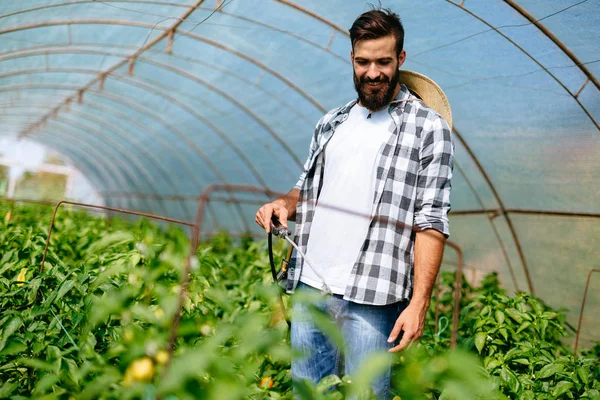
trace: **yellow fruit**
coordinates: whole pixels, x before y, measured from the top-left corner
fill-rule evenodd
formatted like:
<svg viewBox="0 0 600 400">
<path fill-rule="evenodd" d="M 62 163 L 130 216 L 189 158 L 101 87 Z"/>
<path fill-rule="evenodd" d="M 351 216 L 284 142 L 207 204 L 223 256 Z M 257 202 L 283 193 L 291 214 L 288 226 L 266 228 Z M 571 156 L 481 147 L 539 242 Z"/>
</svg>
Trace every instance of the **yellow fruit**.
<svg viewBox="0 0 600 400">
<path fill-rule="evenodd" d="M 273 379 L 272 381 L 271 377 L 264 377 L 262 379 L 261 378 L 260 387 L 265 388 L 272 388 L 273 386 Z"/>
<path fill-rule="evenodd" d="M 156 362 L 160 365 L 162 365 L 166 364 L 169 360 L 169 353 L 165 350 L 160 350 L 156 353 L 155 358 Z"/>
<path fill-rule="evenodd" d="M 5 216 L 4 220 L 7 224 L 10 221 L 12 213 L 11 214 L 11 210 L 9 210 Z"/>
<path fill-rule="evenodd" d="M 128 368 L 125 375 L 125 382 L 127 385 L 128 379 L 131 383 L 131 381 L 149 381 L 153 378 L 154 374 L 154 366 L 151 358 L 145 357 L 134 361 Z"/>
<path fill-rule="evenodd" d="M 124 333 L 124 338 L 126 342 L 131 342 L 134 338 L 134 333 L 132 329 L 128 328 L 127 328 Z"/>
<path fill-rule="evenodd" d="M 399 396 L 394 396 L 392 400 L 401 400 L 401 397 Z"/>
<path fill-rule="evenodd" d="M 159 320 L 162 320 L 164 318 L 165 314 L 163 310 L 159 307 L 158 306 L 154 312 L 155 317 Z"/>
<path fill-rule="evenodd" d="M 16 280 L 17 280 L 17 286 L 21 286 L 26 282 L 26 278 L 27 268 L 22 268 Z"/>
<path fill-rule="evenodd" d="M 200 333 L 205 336 L 209 336 L 212 332 L 212 329 L 210 325 L 205 324 L 200 327 Z"/>
</svg>

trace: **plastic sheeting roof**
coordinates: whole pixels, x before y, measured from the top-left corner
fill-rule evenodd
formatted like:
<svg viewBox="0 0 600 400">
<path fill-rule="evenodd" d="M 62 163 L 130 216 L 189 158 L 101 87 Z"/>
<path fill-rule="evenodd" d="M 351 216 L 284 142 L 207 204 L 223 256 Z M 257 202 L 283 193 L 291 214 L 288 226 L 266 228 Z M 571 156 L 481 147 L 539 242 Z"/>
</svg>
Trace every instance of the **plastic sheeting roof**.
<svg viewBox="0 0 600 400">
<path fill-rule="evenodd" d="M 0 135 L 27 137 L 61 152 L 88 176 L 110 205 L 191 220 L 198 206 L 193 198 L 211 183 L 250 184 L 285 192 L 295 185 L 315 123 L 326 110 L 342 105 L 354 97 L 347 30 L 358 15 L 368 9 L 366 1 L 276 0 L 209 0 L 115 1 L 5 0 L 0 3 Z M 404 68 L 424 73 L 437 81 L 447 94 L 453 109 L 457 155 L 453 185 L 452 238 L 464 248 L 468 274 L 476 279 L 483 272 L 497 269 L 509 290 L 531 290 L 554 305 L 568 307 L 575 322 L 588 271 L 598 263 L 600 196 L 600 1 L 489 0 L 484 2 L 439 0 L 418 1 L 382 1 L 402 16 L 406 31 L 405 47 L 409 56 Z M 257 205 L 211 201 L 204 231 L 222 228 L 237 232 L 258 228 L 252 222 Z M 593 296 L 588 302 L 583 332 L 591 340 L 593 310 L 600 311 L 600 298 Z M 456 255 L 448 249 L 444 262 L 451 264 Z M 592 287 L 598 287 L 600 278 L 592 278 Z"/>
</svg>

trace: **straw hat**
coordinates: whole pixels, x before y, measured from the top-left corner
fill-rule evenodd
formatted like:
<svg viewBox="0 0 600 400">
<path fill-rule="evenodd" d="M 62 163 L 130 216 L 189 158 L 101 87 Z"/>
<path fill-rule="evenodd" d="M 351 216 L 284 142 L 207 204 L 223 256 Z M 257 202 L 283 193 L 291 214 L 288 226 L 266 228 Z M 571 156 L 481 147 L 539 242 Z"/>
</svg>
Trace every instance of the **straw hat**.
<svg viewBox="0 0 600 400">
<path fill-rule="evenodd" d="M 440 114 L 446 121 L 452 130 L 452 115 L 450 106 L 447 97 L 439 86 L 433 80 L 422 74 L 412 71 L 404 70 L 400 70 L 400 83 L 405 85 L 409 90 L 415 94 L 428 106 Z"/>
</svg>

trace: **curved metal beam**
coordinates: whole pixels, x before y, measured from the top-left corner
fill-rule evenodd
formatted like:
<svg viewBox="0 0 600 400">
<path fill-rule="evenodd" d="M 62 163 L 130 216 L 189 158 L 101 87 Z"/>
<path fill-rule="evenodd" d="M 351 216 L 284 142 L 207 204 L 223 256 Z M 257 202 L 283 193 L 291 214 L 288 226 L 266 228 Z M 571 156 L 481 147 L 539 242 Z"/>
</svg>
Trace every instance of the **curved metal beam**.
<svg viewBox="0 0 600 400">
<path fill-rule="evenodd" d="M 113 108 L 103 107 L 87 102 L 86 103 L 78 104 L 78 109 L 72 108 L 72 112 L 80 112 L 84 113 L 83 109 L 90 108 L 110 115 L 122 123 L 128 124 L 138 129 L 142 135 L 153 131 L 151 131 L 149 126 L 144 126 L 130 116 L 121 112 L 117 109 Z M 203 187 L 202 183 L 197 178 L 198 173 L 194 173 L 187 163 L 182 162 L 179 156 L 182 155 L 173 147 L 172 147 L 170 142 L 166 140 L 161 136 L 152 134 L 151 137 L 158 140 L 161 144 L 161 149 L 166 149 L 171 155 L 173 160 L 177 162 L 181 168 L 185 170 L 187 176 L 195 183 L 196 187 Z M 0 103 L 0 109 L 3 109 L 2 105 L 11 105 L 11 108 L 35 108 L 41 111 L 47 110 L 46 104 L 40 104 L 28 101 L 21 102 L 5 103 Z M 86 115 L 92 115 L 86 112 L 85 112 Z M 203 172 L 200 168 L 199 172 Z"/>
<path fill-rule="evenodd" d="M 501 250 L 506 263 L 508 267 L 511 278 L 516 291 L 520 291 L 519 287 L 514 271 L 511 261 L 503 241 L 493 220 L 493 219 L 488 218 L 488 220 L 497 240 Z M 463 177 L 469 187 L 475 196 L 482 209 L 486 209 L 485 208 L 484 202 L 478 194 L 465 172 L 460 166 L 457 160 L 454 160 L 454 165 Z"/>
<path fill-rule="evenodd" d="M 475 163 L 479 171 L 485 180 L 492 192 L 508 225 L 509 229 L 511 233 L 524 269 L 529 289 L 531 294 L 535 295 L 532 279 L 529 270 L 521 245 L 516 232 L 506 208 L 490 178 L 470 147 L 455 126 L 453 130 L 456 136 Z"/>
<path fill-rule="evenodd" d="M 110 122 L 105 119 L 100 119 L 95 115 L 84 111 L 80 109 L 73 111 L 69 114 L 77 113 L 83 115 L 85 118 L 86 122 L 93 122 L 101 127 L 103 133 L 105 129 L 114 133 L 117 138 L 130 144 L 132 148 L 137 150 L 139 148 L 139 151 L 144 154 L 145 158 L 153 160 L 152 165 L 156 170 L 164 181 L 169 185 L 171 185 L 171 181 L 168 177 L 168 173 L 161 164 L 156 162 L 153 156 L 150 155 L 143 146 L 139 147 L 134 143 L 130 139 L 126 132 L 121 127 Z M 12 108 L 40 110 L 39 108 L 27 104 L 17 107 L 12 107 Z M 77 126 L 81 122 L 78 120 L 74 120 L 70 118 L 66 118 L 70 125 Z M 142 130 L 138 132 L 143 136 L 144 131 L 142 126 Z M 174 160 L 180 161 L 178 158 L 174 157 Z M 198 186 L 201 186 L 198 181 Z M 169 146 L 167 149 L 171 149 Z M 195 175 L 189 175 L 192 177 Z"/>
<path fill-rule="evenodd" d="M 287 78 L 258 60 L 216 41 L 201 36 L 190 32 L 178 32 L 178 34 L 197 40 L 235 55 L 248 61 L 275 76 L 296 91 L 323 113 L 327 111 L 322 105 L 306 92 Z M 165 31 L 164 35 L 161 39 L 172 29 L 143 23 L 119 20 L 112 20 L 90 19 L 88 20 L 73 20 L 51 21 L 43 23 L 17 26 L 0 31 L 1 34 L 36 28 L 52 26 L 88 24 L 115 25 L 130 26 Z M 125 60 L 119 62 L 103 72 L 109 73 L 129 63 L 130 58 L 134 60 L 147 49 L 142 48 Z M 101 78 L 99 77 L 80 88 L 84 90 L 99 82 Z M 154 39 L 144 47 L 149 47 L 150 43 L 153 45 L 156 39 Z"/>
<path fill-rule="evenodd" d="M 101 151 L 101 160 L 108 156 L 112 152 L 109 150 L 117 150 L 117 156 L 110 161 L 116 164 L 117 160 L 123 160 L 126 161 L 118 165 L 123 165 L 126 170 L 126 166 L 131 166 L 132 176 L 142 178 L 143 182 L 141 187 L 148 187 L 156 193 L 160 192 L 153 179 L 153 175 L 148 170 L 144 164 L 139 161 L 137 157 L 132 157 L 131 152 L 121 145 L 120 141 L 112 140 L 110 136 L 103 135 L 103 131 L 90 126 L 86 126 L 82 121 L 77 121 L 78 124 L 70 123 L 71 119 L 67 118 L 63 115 L 62 118 L 66 119 L 66 122 L 58 120 L 47 121 L 49 125 L 51 123 L 65 125 L 57 131 L 59 135 L 64 134 L 70 134 L 64 127 L 72 127 L 83 133 L 84 137 L 74 132 L 73 135 L 86 142 L 92 140 L 98 144 L 93 147 L 106 145 L 107 151 Z M 159 203 L 162 214 L 167 215 L 168 211 L 162 203 Z M 39 135 L 44 133 L 45 128 L 36 133 Z M 172 184 L 166 179 L 167 187 Z M 103 140 L 99 139 L 103 136 Z"/>
<path fill-rule="evenodd" d="M 348 30 L 336 24 L 330 20 L 325 18 L 310 10 L 292 2 L 287 0 L 275 0 L 278 2 L 286 5 L 294 9 L 312 17 L 322 22 L 331 27 L 337 31 L 346 35 L 349 36 Z"/>
<path fill-rule="evenodd" d="M 266 183 L 256 169 L 244 152 L 221 130 L 209 120 L 198 112 L 174 97 L 166 94 L 161 91 L 157 90 L 152 86 L 141 83 L 132 84 L 141 88 L 158 96 L 163 97 L 187 112 L 214 132 L 225 142 L 229 145 L 232 150 L 241 158 L 257 181 L 264 187 L 268 187 Z M 19 137 L 27 136 L 28 132 L 26 131 L 19 135 Z M 42 121 L 48 118 L 49 114 L 48 114 L 39 121 Z M 104 73 L 106 77 L 110 73 L 108 72 Z"/>
<path fill-rule="evenodd" d="M 97 3 L 97 0 L 85 0 L 81 1 L 72 1 L 59 3 L 49 4 L 41 6 L 33 7 L 0 15 L 0 19 L 15 15 L 52 8 L 73 5 L 89 3 Z M 109 3 L 113 2 L 120 3 L 147 4 L 164 5 L 168 6 L 188 8 L 190 4 L 182 4 L 159 1 L 148 0 L 138 1 L 116 0 L 103 0 L 104 3 Z"/>
<path fill-rule="evenodd" d="M 525 18 L 532 24 L 535 26 L 565 53 L 596 87 L 600 91 L 600 82 L 594 75 L 585 65 L 571 50 L 548 29 L 531 15 L 526 9 L 516 3 L 512 0 L 502 0 Z"/>
<path fill-rule="evenodd" d="M 247 115 L 258 123 L 287 153 L 295 162 L 298 167 L 302 168 L 302 162 L 285 142 L 265 121 L 244 105 L 224 91 L 204 80 L 181 69 L 149 59 L 142 59 L 142 62 L 173 72 L 187 79 L 197 83 L 216 93 L 240 109 Z M 60 72 L 70 73 L 93 74 L 100 73 L 96 70 L 81 69 L 61 68 L 38 68 L 40 69 L 21 70 L 6 74 L 0 76 L 1 78 L 27 74 Z M 173 88 L 168 88 L 153 80 L 137 76 L 133 79 L 125 75 L 118 75 L 114 73 L 106 76 L 116 77 L 126 82 L 131 81 L 135 82 L 137 80 L 151 84 L 154 86 L 159 87 L 173 91 Z M 78 52 L 74 51 L 66 51 L 63 53 L 92 53 L 87 51 Z M 195 98 L 189 94 L 178 91 L 177 93 L 195 99 Z M 278 157 L 277 152 L 272 152 L 274 157 Z M 40 54 L 49 54 L 47 51 Z M 33 56 L 30 52 L 27 56 Z"/>
<path fill-rule="evenodd" d="M 160 125 L 172 132 L 188 146 L 196 151 L 199 157 L 204 160 L 219 180 L 226 184 L 226 180 L 217 167 L 198 145 L 176 128 L 150 109 L 146 109 L 143 105 L 130 101 L 129 99 L 114 93 L 110 93 L 89 89 L 85 93 L 97 96 L 133 110 L 155 121 Z M 0 87 L 0 92 L 11 92 L 23 89 L 41 89 L 64 90 L 69 91 L 77 89 L 77 86 L 63 85 L 45 85 L 40 84 L 38 85 L 17 85 Z"/>
<path fill-rule="evenodd" d="M 573 94 L 555 75 L 532 55 L 505 34 L 482 18 L 468 9 L 460 5 L 455 3 L 451 0 L 444 0 L 448 3 L 459 8 L 486 25 L 512 44 L 541 68 L 565 90 L 577 103 L 600 133 L 600 125 L 594 118 L 586 108 L 579 100 L 577 95 Z"/>
<path fill-rule="evenodd" d="M 151 187 L 156 193 L 158 191 L 144 167 L 139 165 L 137 159 L 132 159 L 124 149 L 117 143 L 105 137 L 106 143 L 93 135 L 88 135 L 87 139 L 83 139 L 80 134 L 73 132 L 69 128 L 74 128 L 86 134 L 90 131 L 94 132 L 100 136 L 102 135 L 99 131 L 85 127 L 90 130 L 86 131 L 78 125 L 76 126 L 59 121 L 50 120 L 47 124 L 57 124 L 62 125 L 58 131 L 45 126 L 44 130 L 48 132 L 54 132 L 57 138 L 67 134 L 71 139 L 86 144 L 92 141 L 96 144 L 88 147 L 88 149 L 104 149 L 99 152 L 95 151 L 99 160 L 109 158 L 112 165 L 121 167 L 117 168 L 127 172 L 128 177 L 132 177 L 131 182 L 137 187 L 141 188 L 146 187 Z M 111 149 L 117 150 L 117 157 L 112 157 Z M 163 204 L 160 204 L 161 212 L 168 213 Z M 143 178 L 144 183 L 133 183 L 139 181 L 135 178 Z M 120 160 L 133 161 L 131 164 L 122 162 Z M 33 134 L 38 136 L 43 132 L 37 132 Z M 131 169 L 127 166 L 135 166 L 135 169 Z"/>
<path fill-rule="evenodd" d="M 102 189 L 107 187 L 106 183 L 113 187 L 119 187 L 128 186 L 127 180 L 120 170 L 110 172 L 105 164 L 99 162 L 94 158 L 87 158 L 78 156 L 82 148 L 68 142 L 64 143 L 58 143 L 52 138 L 47 138 L 40 137 L 33 140 L 55 150 L 62 154 L 68 152 L 67 156 L 77 167 L 88 171 L 87 178 L 94 182 L 96 187 L 100 193 Z M 94 168 L 87 167 L 89 162 Z"/>
<path fill-rule="evenodd" d="M 132 148 L 137 150 L 138 148 L 134 143 L 130 141 L 128 137 L 122 129 L 106 120 L 101 120 L 94 115 L 78 109 L 77 113 L 83 115 L 85 118 L 86 122 L 93 122 L 101 127 L 101 132 L 104 132 L 104 129 L 115 134 L 114 136 L 130 144 Z M 170 182 L 170 181 L 163 166 L 155 161 L 146 150 L 143 146 L 139 149 L 145 156 L 145 158 L 154 160 L 151 165 L 158 171 L 161 178 L 166 182 Z M 75 126 L 79 127 L 80 121 L 76 119 L 67 118 L 63 115 L 69 126 Z M 22 105 L 24 106 L 12 107 L 13 108 L 31 110 L 39 110 L 40 108 L 26 104 Z M 33 115 L 25 114 L 18 114 L 17 116 L 34 117 Z M 85 126 L 81 126 L 82 131 L 87 132 Z M 104 133 L 99 135 L 104 137 Z"/>
<path fill-rule="evenodd" d="M 49 44 L 39 45 L 21 48 L 17 50 L 0 53 L 0 62 L 5 60 L 23 57 L 51 54 L 75 53 L 90 54 L 96 54 L 106 56 L 124 57 L 124 54 L 106 51 L 72 48 L 78 46 L 86 47 L 113 48 L 120 48 L 134 51 L 137 47 L 124 45 L 96 43 L 74 43 L 58 44 L 54 44 Z M 214 64 L 209 63 L 203 60 L 175 53 L 170 53 L 166 51 L 152 50 L 148 50 L 149 53 L 158 54 L 163 54 L 176 59 L 185 61 L 203 66 L 218 71 L 222 72 L 239 80 L 249 85 L 266 94 L 280 104 L 282 104 L 289 108 L 292 112 L 312 126 L 315 122 L 310 120 L 305 116 L 295 107 L 283 98 L 241 75 L 237 74 L 235 70 L 229 70 Z M 136 60 L 148 61 L 158 62 L 150 58 L 139 56 Z"/>
<path fill-rule="evenodd" d="M 117 118 L 124 123 L 127 123 L 132 125 L 139 129 L 143 133 L 147 129 L 129 116 L 111 108 L 110 110 L 93 104 L 85 103 L 85 107 L 108 113 L 112 116 Z M 177 153 L 174 148 L 171 147 L 170 143 L 159 136 L 155 137 L 162 142 L 161 148 L 165 148 L 172 154 L 173 158 L 186 172 L 190 179 L 193 180 L 197 188 L 204 187 L 197 179 L 197 175 L 190 169 L 188 164 L 181 161 L 180 157 L 177 157 Z M 28 106 L 36 107 L 36 103 L 22 103 Z M 109 192 L 102 192 L 103 198 L 107 199 L 106 193 L 111 193 Z M 0 110 L 2 107 L 3 103 L 0 103 Z M 186 211 L 186 216 L 191 216 L 187 213 Z M 40 110 L 47 109 L 42 107 Z M 23 107 L 27 109 L 32 107 Z M 87 115 L 92 115 L 88 113 L 84 113 Z M 77 112 L 82 110 L 74 111 L 72 112 Z M 209 212 L 214 213 L 210 209 Z M 159 194 L 154 196 L 160 196 Z M 83 106 L 84 104 L 79 105 Z"/>
<path fill-rule="evenodd" d="M 345 58 L 333 52 L 327 48 L 319 45 L 319 44 L 288 30 L 281 29 L 276 26 L 265 23 L 261 21 L 221 9 L 218 10 L 219 14 L 225 15 L 237 19 L 249 22 L 254 24 L 292 37 L 298 40 L 302 41 L 322 50 L 329 53 L 333 56 L 342 60 L 346 60 Z M 97 0 L 83 0 L 79 1 L 73 1 L 57 3 L 24 9 L 14 12 L 2 15 L 0 15 L 0 19 L 3 18 L 14 15 L 51 8 L 80 4 L 97 3 Z M 113 2 L 117 3 L 150 4 L 155 4 L 172 6 L 177 7 L 189 7 L 185 4 L 170 3 L 155 1 L 137 1 L 133 2 L 124 0 L 104 0 L 103 3 L 108 3 Z M 204 7 L 201 6 L 196 9 L 214 12 L 214 8 Z M 154 14 L 158 17 L 163 15 Z M 244 29 L 247 27 L 239 27 Z M 137 12 L 137 10 L 133 10 L 132 11 Z M 186 22 L 193 22 L 189 20 Z"/>
<path fill-rule="evenodd" d="M 151 110 L 145 108 L 140 105 L 118 95 L 113 93 L 109 93 L 88 89 L 86 93 L 106 99 L 111 102 L 114 102 L 131 109 L 156 121 L 168 130 L 172 132 L 197 153 L 200 157 L 209 167 L 215 174 L 216 178 L 224 184 L 229 184 L 213 162 L 195 142 L 191 141 L 189 137 L 185 135 L 161 117 Z M 17 85 L 8 87 L 0 87 L 0 92 L 12 91 L 22 89 L 35 89 L 72 90 L 77 88 L 73 86 L 61 85 Z M 236 208 L 241 219 L 245 221 L 243 211 L 238 205 Z"/>
</svg>

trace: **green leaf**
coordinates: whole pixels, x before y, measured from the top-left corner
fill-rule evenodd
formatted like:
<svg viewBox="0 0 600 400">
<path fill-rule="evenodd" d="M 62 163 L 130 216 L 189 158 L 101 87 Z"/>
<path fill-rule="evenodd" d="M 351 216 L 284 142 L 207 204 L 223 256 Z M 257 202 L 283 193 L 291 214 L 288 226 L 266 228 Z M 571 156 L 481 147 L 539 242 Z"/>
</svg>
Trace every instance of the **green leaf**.
<svg viewBox="0 0 600 400">
<path fill-rule="evenodd" d="M 555 312 L 551 312 L 547 311 L 542 314 L 542 317 L 549 320 L 557 318 L 559 314 Z"/>
<path fill-rule="evenodd" d="M 342 381 L 337 375 L 331 375 L 324 377 L 318 384 L 316 388 L 316 389 L 319 393 L 323 393 L 324 392 L 330 388 L 343 382 Z"/>
<path fill-rule="evenodd" d="M 19 386 L 19 382 L 13 382 L 7 381 L 9 382 L 6 382 L 0 386 L 0 398 L 1 398 L 5 399 L 10 397 L 8 396 Z"/>
<path fill-rule="evenodd" d="M 573 382 L 567 381 L 561 381 L 553 388 L 551 394 L 556 397 L 558 397 L 567 392 L 574 386 Z"/>
<path fill-rule="evenodd" d="M 583 383 L 587 385 L 589 384 L 589 379 L 590 371 L 587 369 L 583 367 L 578 367 L 577 370 L 577 374 Z"/>
<path fill-rule="evenodd" d="M 134 237 L 132 233 L 124 231 L 119 231 L 114 233 L 103 236 L 101 239 L 95 242 L 88 248 L 87 253 L 91 255 L 92 254 L 99 253 L 109 247 L 127 243 L 133 241 Z"/>
<path fill-rule="evenodd" d="M 26 345 L 18 341 L 12 340 L 10 340 L 3 350 L 0 352 L 0 356 L 14 355 L 19 353 L 27 349 Z"/>
<path fill-rule="evenodd" d="M 517 329 L 516 333 L 518 334 L 520 333 L 531 326 L 531 322 L 525 322 L 520 325 L 521 326 Z"/>
<path fill-rule="evenodd" d="M 524 365 L 529 365 L 530 363 L 528 359 L 524 358 L 520 358 L 512 360 L 513 363 L 518 363 Z"/>
<path fill-rule="evenodd" d="M 505 310 L 505 313 L 509 315 L 508 316 L 520 324 L 523 322 L 523 317 L 522 317 L 520 312 L 517 310 L 513 308 L 509 308 Z"/>
<path fill-rule="evenodd" d="M 502 364 L 501 361 L 500 361 L 496 359 L 491 359 L 486 365 L 486 369 L 491 371 L 492 370 L 496 368 Z"/>
<path fill-rule="evenodd" d="M 505 315 L 502 311 L 498 310 L 496 310 L 495 315 L 496 320 L 500 325 L 504 323 L 505 319 Z"/>
<path fill-rule="evenodd" d="M 541 369 L 539 373 L 535 374 L 538 379 L 545 379 L 550 377 L 564 370 L 564 366 L 565 365 L 561 364 L 552 363 L 545 366 Z"/>
<path fill-rule="evenodd" d="M 485 332 L 478 332 L 475 336 L 475 344 L 477 349 L 480 354 L 485 344 L 485 342 L 487 337 L 487 333 Z"/>
<path fill-rule="evenodd" d="M 75 282 L 71 280 L 66 280 L 68 281 L 63 282 L 54 301 L 55 302 L 62 298 L 67 292 L 73 288 Z"/>
<path fill-rule="evenodd" d="M 22 325 L 22 321 L 20 317 L 14 316 L 6 322 L 2 328 L 2 333 L 0 339 L 0 351 L 3 350 L 9 337 L 19 329 Z"/>
<path fill-rule="evenodd" d="M 500 374 L 501 378 L 508 386 L 511 390 L 511 391 L 515 393 L 519 392 L 521 385 L 515 374 L 509 369 L 505 367 L 503 367 Z"/>
</svg>

